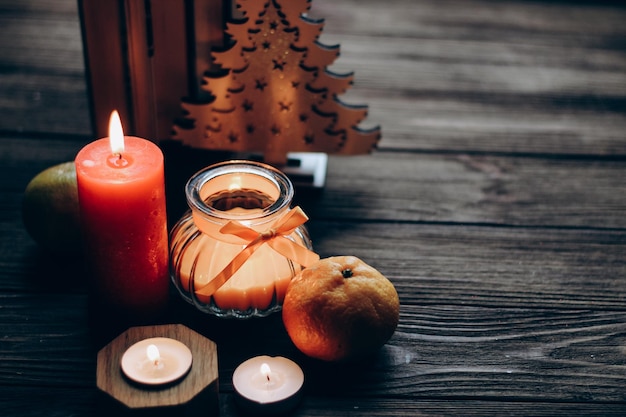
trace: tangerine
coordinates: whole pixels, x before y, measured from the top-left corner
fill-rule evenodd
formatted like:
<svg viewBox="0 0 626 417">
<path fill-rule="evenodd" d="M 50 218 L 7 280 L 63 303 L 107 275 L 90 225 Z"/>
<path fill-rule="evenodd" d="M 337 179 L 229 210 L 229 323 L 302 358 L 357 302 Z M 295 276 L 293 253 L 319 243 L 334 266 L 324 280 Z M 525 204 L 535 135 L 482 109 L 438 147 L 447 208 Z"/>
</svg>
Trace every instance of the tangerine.
<svg viewBox="0 0 626 417">
<path fill-rule="evenodd" d="M 393 284 L 377 270 L 355 256 L 336 256 L 322 259 L 299 273 L 289 284 L 283 305 L 282 318 L 289 337 L 299 350 L 308 356 L 326 361 L 356 361 L 372 355 L 384 345 L 394 333 L 399 321 L 399 297 Z"/>
</svg>

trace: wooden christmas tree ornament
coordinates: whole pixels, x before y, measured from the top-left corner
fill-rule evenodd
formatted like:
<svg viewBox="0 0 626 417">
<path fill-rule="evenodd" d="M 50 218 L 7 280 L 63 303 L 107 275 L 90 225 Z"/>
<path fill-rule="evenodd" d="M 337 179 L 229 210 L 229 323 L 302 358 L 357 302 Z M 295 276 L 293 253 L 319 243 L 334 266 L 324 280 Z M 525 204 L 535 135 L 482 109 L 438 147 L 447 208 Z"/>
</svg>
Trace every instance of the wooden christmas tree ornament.
<svg viewBox="0 0 626 417">
<path fill-rule="evenodd" d="M 326 68 L 339 56 L 339 46 L 324 46 L 317 41 L 323 27 L 323 20 L 312 20 L 303 16 L 310 8 L 310 0 L 239 0 L 237 4 L 244 19 L 227 23 L 226 33 L 231 36 L 231 44 L 226 50 L 213 53 L 214 62 L 222 71 L 205 77 L 203 88 L 213 97 L 209 103 L 186 102 L 182 104 L 187 116 L 187 126 L 174 126 L 174 138 L 194 147 L 238 151 L 262 152 L 265 162 L 280 167 L 286 166 L 288 152 L 320 152 L 336 154 L 361 154 L 370 152 L 376 145 L 380 137 L 380 128 L 364 130 L 357 127 L 367 115 L 367 107 L 346 105 L 339 98 L 352 83 L 353 74 L 334 74 Z"/>
<path fill-rule="evenodd" d="M 218 391 L 218 372 L 217 349 L 215 343 L 181 324 L 152 326 L 134 327 L 124 332 L 99 351 L 97 358 L 97 371 L 96 380 L 99 391 L 99 410 L 102 415 L 197 416 L 210 416 L 219 414 Z M 171 373 L 165 368 L 166 373 L 161 373 L 163 366 L 182 371 L 169 378 Z M 187 359 L 191 360 L 191 368 L 181 367 Z M 156 357 L 150 356 L 152 347 L 157 348 Z M 135 348 L 145 349 L 144 345 L 148 346 L 144 356 L 143 351 L 139 351 Z M 156 345 L 149 346 L 153 340 Z M 157 352 L 160 345 L 161 353 Z"/>
</svg>

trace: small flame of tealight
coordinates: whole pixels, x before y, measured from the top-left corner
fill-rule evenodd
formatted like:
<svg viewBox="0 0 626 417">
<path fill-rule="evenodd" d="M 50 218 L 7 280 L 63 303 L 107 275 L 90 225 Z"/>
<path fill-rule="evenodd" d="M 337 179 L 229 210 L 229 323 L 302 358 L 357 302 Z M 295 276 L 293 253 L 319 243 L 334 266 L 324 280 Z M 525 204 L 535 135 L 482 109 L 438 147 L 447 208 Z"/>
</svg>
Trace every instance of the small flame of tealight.
<svg viewBox="0 0 626 417">
<path fill-rule="evenodd" d="M 118 112 L 115 109 L 111 114 L 109 124 L 109 139 L 111 150 L 114 155 L 120 155 L 124 152 L 125 148 L 124 143 L 124 135 L 123 131 L 120 117 Z"/>
<path fill-rule="evenodd" d="M 260 371 L 263 376 L 268 380 L 266 381 L 270 381 L 271 370 L 270 366 L 266 363 L 262 363 L 260 367 Z"/>
<path fill-rule="evenodd" d="M 153 344 L 149 344 L 151 345 L 148 345 L 146 350 L 146 354 L 149 360 L 150 361 L 157 365 L 160 359 L 160 354 L 159 350 L 157 346 Z"/>
</svg>

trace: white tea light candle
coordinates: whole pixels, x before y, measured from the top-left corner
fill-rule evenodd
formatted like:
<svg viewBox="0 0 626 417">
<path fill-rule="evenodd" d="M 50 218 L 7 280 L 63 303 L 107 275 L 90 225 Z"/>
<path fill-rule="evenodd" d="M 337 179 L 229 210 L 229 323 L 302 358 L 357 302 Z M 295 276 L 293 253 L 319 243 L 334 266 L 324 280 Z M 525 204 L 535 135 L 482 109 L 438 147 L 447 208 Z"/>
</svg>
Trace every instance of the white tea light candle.
<svg viewBox="0 0 626 417">
<path fill-rule="evenodd" d="M 282 413 L 294 407 L 299 400 L 304 381 L 304 374 L 302 370 L 295 362 L 283 357 L 258 356 L 241 363 L 236 369 L 233 375 L 233 385 L 239 397 L 240 405 L 257 413 L 270 414 Z"/>
<path fill-rule="evenodd" d="M 192 355 L 190 350 L 186 345 L 179 341 L 174 339 L 162 337 L 156 337 L 139 341 L 128 348 L 122 357 L 121 362 L 121 367 L 124 374 L 131 380 L 138 383 L 146 385 L 161 385 L 174 382 L 186 375 L 192 364 Z"/>
</svg>

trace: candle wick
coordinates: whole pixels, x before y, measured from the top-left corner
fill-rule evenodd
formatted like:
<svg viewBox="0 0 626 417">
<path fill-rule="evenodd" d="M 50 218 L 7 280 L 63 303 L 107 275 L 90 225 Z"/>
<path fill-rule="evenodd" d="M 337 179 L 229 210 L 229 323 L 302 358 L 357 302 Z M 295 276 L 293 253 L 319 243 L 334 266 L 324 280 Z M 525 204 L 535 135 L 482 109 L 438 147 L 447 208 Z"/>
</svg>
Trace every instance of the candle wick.
<svg viewBox="0 0 626 417">
<path fill-rule="evenodd" d="M 270 378 L 269 374 L 265 376 L 267 377 L 266 378 L 268 382 L 270 382 Z"/>
<path fill-rule="evenodd" d="M 119 161 L 120 159 L 121 161 L 122 157 L 121 151 L 120 153 L 116 153 L 116 154 L 118 158 Z"/>
</svg>

